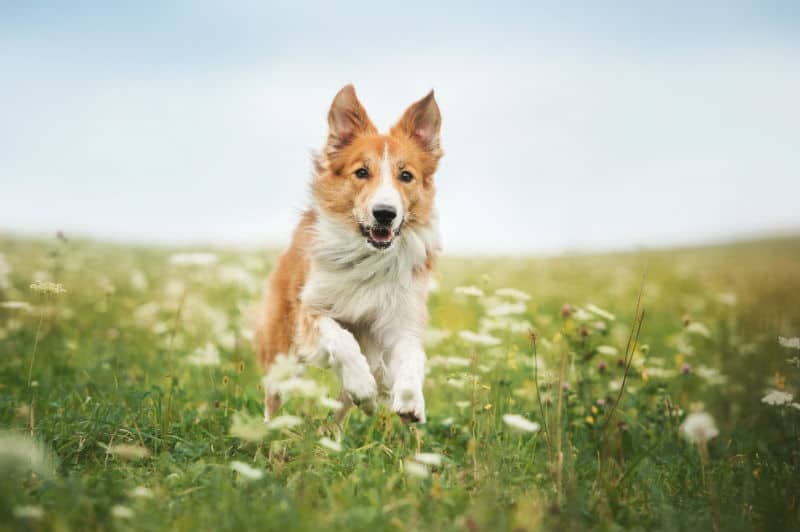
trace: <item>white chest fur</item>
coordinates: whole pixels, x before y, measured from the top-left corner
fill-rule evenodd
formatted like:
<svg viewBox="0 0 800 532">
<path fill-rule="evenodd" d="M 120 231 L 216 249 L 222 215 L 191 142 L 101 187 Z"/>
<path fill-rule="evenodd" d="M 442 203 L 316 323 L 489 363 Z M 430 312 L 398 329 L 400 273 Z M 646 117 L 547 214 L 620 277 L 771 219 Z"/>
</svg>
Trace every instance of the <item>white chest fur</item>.
<svg viewBox="0 0 800 532">
<path fill-rule="evenodd" d="M 376 250 L 351 228 L 320 215 L 315 229 L 317 234 L 313 244 L 311 268 L 301 296 L 302 301 L 343 324 L 367 328 L 379 336 L 394 323 L 404 323 L 406 328 L 424 320 L 427 279 L 413 273 L 423 266 L 429 253 L 438 248 L 438 237 L 435 227 L 404 229 L 389 249 Z"/>
</svg>

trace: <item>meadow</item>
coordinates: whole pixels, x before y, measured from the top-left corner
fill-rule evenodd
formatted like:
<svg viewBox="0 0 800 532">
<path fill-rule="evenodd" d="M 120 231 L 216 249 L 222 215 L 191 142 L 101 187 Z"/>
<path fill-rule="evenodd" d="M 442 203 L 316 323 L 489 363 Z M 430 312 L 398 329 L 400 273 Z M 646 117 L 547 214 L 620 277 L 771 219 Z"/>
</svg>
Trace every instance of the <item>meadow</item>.
<svg viewBox="0 0 800 532">
<path fill-rule="evenodd" d="M 384 408 L 372 417 L 352 410 L 339 437 L 333 419 L 338 388 L 329 371 L 312 368 L 301 374 L 288 356 L 271 377 L 285 384 L 286 402 L 279 417 L 264 425 L 260 374 L 251 345 L 251 313 L 276 254 L 255 250 L 137 247 L 59 238 L 35 240 L 0 236 L 0 530 L 619 530 L 800 530 L 800 266 L 800 237 L 704 247 L 618 254 L 523 258 L 443 257 L 429 299 L 427 424 L 406 425 Z"/>
</svg>

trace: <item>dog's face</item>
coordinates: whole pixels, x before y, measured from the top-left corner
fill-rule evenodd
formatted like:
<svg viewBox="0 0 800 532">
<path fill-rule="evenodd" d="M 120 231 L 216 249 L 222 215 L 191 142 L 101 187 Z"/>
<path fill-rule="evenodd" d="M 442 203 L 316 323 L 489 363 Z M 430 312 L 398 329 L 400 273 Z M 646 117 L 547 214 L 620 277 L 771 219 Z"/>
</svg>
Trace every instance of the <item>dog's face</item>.
<svg viewBox="0 0 800 532">
<path fill-rule="evenodd" d="M 330 131 L 324 152 L 317 161 L 317 173 L 312 189 L 316 205 L 327 214 L 343 222 L 376 249 L 388 249 L 405 227 L 429 224 L 432 216 L 434 192 L 433 176 L 442 153 L 439 145 L 440 113 L 432 92 L 409 107 L 387 135 L 380 135 L 357 98 L 353 86 L 349 85 L 339 91 L 332 103 L 328 118 Z"/>
</svg>

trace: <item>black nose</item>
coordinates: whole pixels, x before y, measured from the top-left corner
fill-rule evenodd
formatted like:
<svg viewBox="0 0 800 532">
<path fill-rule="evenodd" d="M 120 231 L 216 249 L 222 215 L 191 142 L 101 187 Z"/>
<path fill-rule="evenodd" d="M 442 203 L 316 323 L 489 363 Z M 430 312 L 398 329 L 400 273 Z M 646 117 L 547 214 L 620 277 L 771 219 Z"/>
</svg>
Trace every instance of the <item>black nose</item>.
<svg viewBox="0 0 800 532">
<path fill-rule="evenodd" d="M 375 219 L 378 223 L 384 225 L 390 225 L 397 215 L 397 210 L 393 207 L 389 205 L 384 205 L 380 204 L 382 205 L 377 205 L 373 208 L 372 212 Z"/>
</svg>

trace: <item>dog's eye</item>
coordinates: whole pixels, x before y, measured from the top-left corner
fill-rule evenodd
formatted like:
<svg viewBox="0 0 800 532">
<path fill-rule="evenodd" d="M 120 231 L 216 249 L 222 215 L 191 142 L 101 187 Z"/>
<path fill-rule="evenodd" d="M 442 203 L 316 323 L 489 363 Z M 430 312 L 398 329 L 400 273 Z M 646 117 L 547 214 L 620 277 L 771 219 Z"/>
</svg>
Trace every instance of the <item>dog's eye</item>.
<svg viewBox="0 0 800 532">
<path fill-rule="evenodd" d="M 355 176 L 360 179 L 365 179 L 369 177 L 369 173 L 367 169 L 362 167 L 355 171 Z"/>
<path fill-rule="evenodd" d="M 400 180 L 407 183 L 412 181 L 414 178 L 413 174 L 407 171 L 403 171 L 399 176 Z"/>
</svg>

